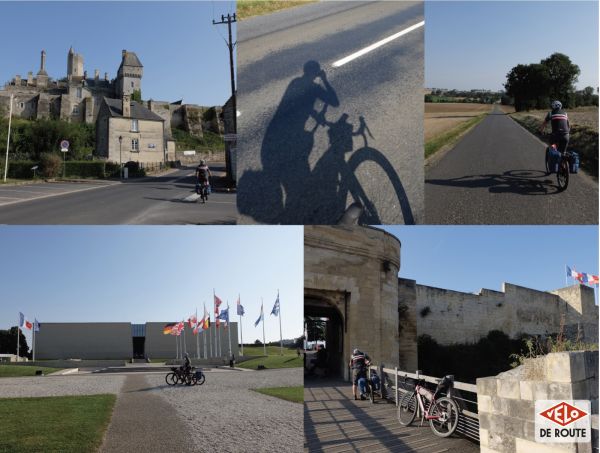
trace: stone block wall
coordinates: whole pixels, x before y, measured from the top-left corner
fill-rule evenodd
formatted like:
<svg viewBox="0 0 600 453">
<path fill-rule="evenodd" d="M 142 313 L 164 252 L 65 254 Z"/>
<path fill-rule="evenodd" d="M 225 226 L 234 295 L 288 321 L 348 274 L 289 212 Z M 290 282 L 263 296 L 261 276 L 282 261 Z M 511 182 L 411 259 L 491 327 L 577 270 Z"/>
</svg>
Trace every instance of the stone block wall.
<svg viewBox="0 0 600 453">
<path fill-rule="evenodd" d="M 548 399 L 565 400 L 592 400 L 592 413 L 598 415 L 598 351 L 571 352 L 553 353 L 543 357 L 529 360 L 523 365 L 515 369 L 495 376 L 477 379 L 480 444 L 482 453 L 592 453 L 592 444 L 577 443 L 567 444 L 541 444 L 535 442 L 535 401 Z M 598 447 L 596 435 L 595 447 Z"/>
</svg>

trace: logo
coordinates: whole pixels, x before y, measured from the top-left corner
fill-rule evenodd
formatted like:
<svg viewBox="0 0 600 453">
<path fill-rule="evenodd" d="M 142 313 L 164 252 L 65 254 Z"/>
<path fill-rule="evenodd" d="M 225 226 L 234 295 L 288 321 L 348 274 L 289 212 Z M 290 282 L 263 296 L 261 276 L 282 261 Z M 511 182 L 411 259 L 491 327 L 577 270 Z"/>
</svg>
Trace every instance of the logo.
<svg viewBox="0 0 600 453">
<path fill-rule="evenodd" d="M 557 400 L 539 400 L 535 402 L 535 438 L 536 442 L 547 443 L 591 442 L 591 437 L 590 415 L 591 411 L 590 402 L 586 400 L 563 401 Z"/>
<path fill-rule="evenodd" d="M 585 411 L 581 410 L 574 406 L 565 402 L 563 402 L 539 414 L 563 427 L 568 425 L 588 415 Z"/>
</svg>

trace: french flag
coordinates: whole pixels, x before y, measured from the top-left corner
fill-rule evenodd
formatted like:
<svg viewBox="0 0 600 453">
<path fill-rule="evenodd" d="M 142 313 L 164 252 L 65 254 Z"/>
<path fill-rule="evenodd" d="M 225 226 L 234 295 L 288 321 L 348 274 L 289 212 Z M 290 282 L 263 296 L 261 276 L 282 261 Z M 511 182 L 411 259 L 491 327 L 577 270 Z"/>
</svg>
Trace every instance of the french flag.
<svg viewBox="0 0 600 453">
<path fill-rule="evenodd" d="M 32 330 L 33 326 L 33 323 L 27 320 L 24 315 L 23 313 L 19 312 L 19 326 L 21 329 L 25 329 Z"/>
<path fill-rule="evenodd" d="M 567 267 L 567 276 L 575 279 L 583 283 L 584 275 L 585 274 L 577 272 L 568 266 Z"/>
</svg>

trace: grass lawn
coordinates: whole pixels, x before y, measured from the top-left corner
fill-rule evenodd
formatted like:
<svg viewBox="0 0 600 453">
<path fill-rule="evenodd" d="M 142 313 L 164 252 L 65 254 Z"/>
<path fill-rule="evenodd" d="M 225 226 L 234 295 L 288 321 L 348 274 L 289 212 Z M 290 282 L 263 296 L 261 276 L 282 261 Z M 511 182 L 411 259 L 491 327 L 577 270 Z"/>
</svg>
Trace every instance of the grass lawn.
<svg viewBox="0 0 600 453">
<path fill-rule="evenodd" d="M 282 387 L 266 388 L 252 389 L 256 392 L 272 396 L 289 401 L 299 403 L 303 403 L 304 390 L 304 386 L 296 386 L 294 387 Z"/>
<path fill-rule="evenodd" d="M 31 376 L 35 376 L 35 372 L 38 370 L 43 370 L 44 374 L 49 374 L 60 370 L 63 368 L 44 367 L 34 366 L 12 365 L 0 365 L 0 377 L 12 377 Z"/>
<path fill-rule="evenodd" d="M 315 2 L 317 0 L 237 0 L 237 15 L 240 20 L 254 16 L 266 14 L 273 12 L 306 4 Z"/>
<path fill-rule="evenodd" d="M 466 121 L 458 125 L 449 131 L 431 139 L 425 143 L 425 157 L 426 159 L 445 146 L 452 146 L 460 140 L 466 132 L 481 122 L 488 114 L 482 114 Z"/>
<path fill-rule="evenodd" d="M 109 423 L 115 401 L 117 395 L 92 395 L 88 396 L 74 396 L 31 398 L 0 398 L 0 451 L 41 452 L 84 452 L 95 451 L 100 447 L 104 433 Z"/>
<path fill-rule="evenodd" d="M 280 348 L 277 346 L 267 346 L 267 357 L 263 356 L 263 346 L 244 346 L 244 356 L 257 356 L 257 357 L 240 363 L 236 366 L 249 369 L 256 369 L 259 364 L 264 366 L 269 369 L 276 368 L 286 368 L 303 367 L 303 361 L 302 354 L 299 358 L 297 355 L 296 349 L 283 348 L 283 355 L 280 355 Z"/>
</svg>

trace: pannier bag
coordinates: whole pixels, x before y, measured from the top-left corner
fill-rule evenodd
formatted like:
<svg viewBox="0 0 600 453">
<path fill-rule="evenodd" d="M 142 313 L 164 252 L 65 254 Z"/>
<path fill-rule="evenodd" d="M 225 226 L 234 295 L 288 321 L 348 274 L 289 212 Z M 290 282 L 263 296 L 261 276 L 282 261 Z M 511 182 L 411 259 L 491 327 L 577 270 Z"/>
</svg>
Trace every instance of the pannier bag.
<svg viewBox="0 0 600 453">
<path fill-rule="evenodd" d="M 371 377 L 371 382 L 372 386 L 375 391 L 379 391 L 380 389 L 380 380 L 378 375 L 377 374 L 373 374 Z"/>
<path fill-rule="evenodd" d="M 558 166 L 560 161 L 561 155 L 561 153 L 553 146 L 549 146 L 547 149 L 548 163 L 549 169 L 551 173 L 557 173 L 558 171 Z"/>
<path fill-rule="evenodd" d="M 571 152 L 571 156 L 569 158 L 569 172 L 573 174 L 574 174 L 578 173 L 579 165 L 579 154 L 576 152 Z"/>
</svg>

